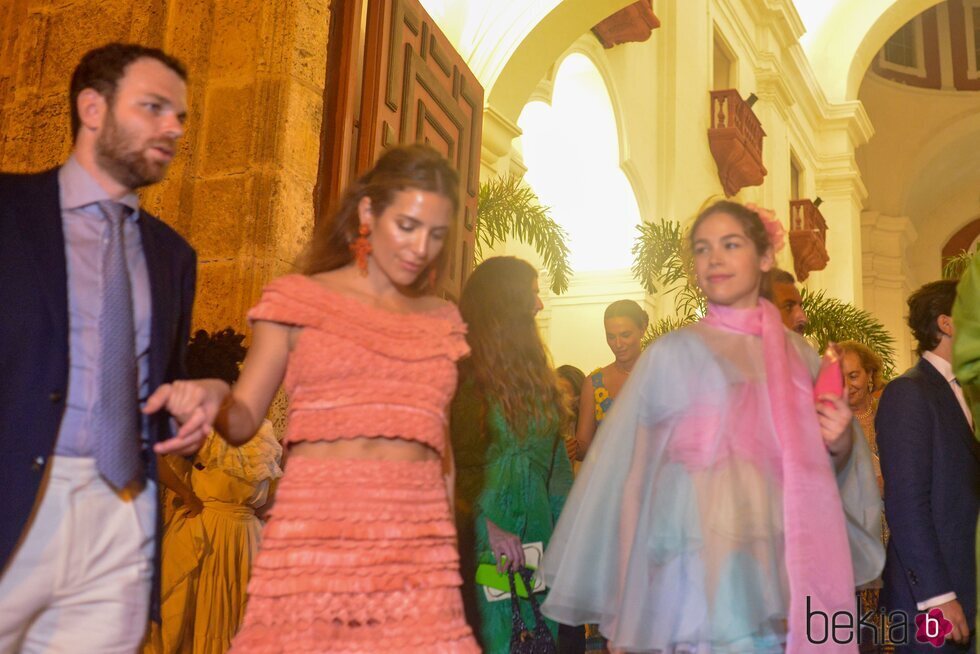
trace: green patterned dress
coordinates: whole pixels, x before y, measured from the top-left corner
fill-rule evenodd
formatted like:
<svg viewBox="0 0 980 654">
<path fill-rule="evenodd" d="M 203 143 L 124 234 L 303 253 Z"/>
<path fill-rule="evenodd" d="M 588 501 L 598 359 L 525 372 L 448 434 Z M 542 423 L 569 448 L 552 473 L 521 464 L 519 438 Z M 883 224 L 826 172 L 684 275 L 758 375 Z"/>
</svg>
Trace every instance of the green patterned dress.
<svg viewBox="0 0 980 654">
<path fill-rule="evenodd" d="M 460 545 L 464 600 L 468 619 L 487 654 L 506 654 L 509 650 L 511 631 L 511 601 L 487 602 L 482 587 L 475 584 L 476 565 L 483 563 L 495 563 L 496 559 L 489 546 L 485 518 L 505 530 L 518 535 L 523 543 L 541 542 L 547 545 L 572 483 L 571 469 L 558 425 L 531 425 L 526 434 L 516 434 L 494 400 L 487 402 L 470 381 L 461 385 L 453 404 L 451 416 L 451 435 L 456 464 L 456 514 Z M 534 618 L 527 600 L 521 600 L 521 608 L 525 621 L 533 628 Z M 549 622 L 550 631 L 557 637 L 557 624 Z M 534 596 L 541 602 L 547 593 L 539 593 Z"/>
</svg>

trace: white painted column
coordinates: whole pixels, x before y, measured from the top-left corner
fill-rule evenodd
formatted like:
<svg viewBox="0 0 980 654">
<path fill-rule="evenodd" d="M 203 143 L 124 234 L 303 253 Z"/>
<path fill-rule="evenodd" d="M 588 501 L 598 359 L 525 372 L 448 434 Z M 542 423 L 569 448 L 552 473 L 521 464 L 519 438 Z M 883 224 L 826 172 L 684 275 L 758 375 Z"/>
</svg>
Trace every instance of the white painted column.
<svg viewBox="0 0 980 654">
<path fill-rule="evenodd" d="M 910 218 L 903 216 L 896 217 L 873 212 L 864 212 L 861 217 L 862 236 L 864 308 L 880 320 L 896 340 L 896 370 L 901 373 L 912 364 L 914 343 L 906 323 L 907 298 L 918 286 L 908 265 L 906 250 L 918 238 Z"/>
<path fill-rule="evenodd" d="M 815 180 L 815 194 L 824 201 L 819 208 L 828 225 L 827 248 L 830 261 L 826 269 L 812 274 L 812 286 L 823 289 L 843 301 L 863 307 L 862 252 L 861 214 L 867 194 L 854 154 L 857 147 L 866 142 L 874 132 L 863 106 L 857 102 L 832 105 L 824 123 L 826 127 L 819 132 L 817 143 L 819 152 Z"/>
</svg>

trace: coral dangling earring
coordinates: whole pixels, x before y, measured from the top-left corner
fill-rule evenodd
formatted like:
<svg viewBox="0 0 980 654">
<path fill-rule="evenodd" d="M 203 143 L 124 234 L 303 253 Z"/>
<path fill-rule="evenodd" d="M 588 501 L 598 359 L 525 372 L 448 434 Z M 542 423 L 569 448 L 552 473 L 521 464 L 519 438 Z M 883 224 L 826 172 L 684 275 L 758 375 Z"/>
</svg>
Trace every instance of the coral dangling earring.
<svg viewBox="0 0 980 654">
<path fill-rule="evenodd" d="M 351 252 L 354 257 L 358 270 L 362 276 L 368 275 L 368 258 L 373 249 L 368 237 L 371 233 L 370 227 L 362 223 L 359 228 L 358 235 L 349 246 Z"/>
<path fill-rule="evenodd" d="M 428 290 L 435 290 L 436 285 L 438 276 L 436 268 L 434 267 L 430 268 L 427 277 L 427 286 Z"/>
</svg>

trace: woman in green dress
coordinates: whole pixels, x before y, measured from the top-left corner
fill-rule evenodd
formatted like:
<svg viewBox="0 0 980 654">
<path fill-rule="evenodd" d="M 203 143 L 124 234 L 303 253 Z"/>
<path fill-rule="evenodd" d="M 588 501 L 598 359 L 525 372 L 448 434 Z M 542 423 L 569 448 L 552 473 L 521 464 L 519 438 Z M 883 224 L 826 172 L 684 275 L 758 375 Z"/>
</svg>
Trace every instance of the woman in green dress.
<svg viewBox="0 0 980 654">
<path fill-rule="evenodd" d="M 525 563 L 524 544 L 539 543 L 546 547 L 572 482 L 571 469 L 562 438 L 562 424 L 565 418 L 557 381 L 533 317 L 541 308 L 536 270 L 527 262 L 511 257 L 494 257 L 483 262 L 470 276 L 460 300 L 460 311 L 467 326 L 472 355 L 461 367 L 461 382 L 451 412 L 451 434 L 456 463 L 456 510 L 467 617 L 487 654 L 508 653 L 511 633 L 511 601 L 488 601 L 483 587 L 474 583 L 478 564 L 495 564 L 499 570 L 514 569 Z M 528 600 L 519 601 L 524 620 L 533 628 L 534 619 Z M 548 622 L 553 635 L 557 635 L 557 624 Z M 546 593 L 536 593 L 539 603 Z"/>
</svg>

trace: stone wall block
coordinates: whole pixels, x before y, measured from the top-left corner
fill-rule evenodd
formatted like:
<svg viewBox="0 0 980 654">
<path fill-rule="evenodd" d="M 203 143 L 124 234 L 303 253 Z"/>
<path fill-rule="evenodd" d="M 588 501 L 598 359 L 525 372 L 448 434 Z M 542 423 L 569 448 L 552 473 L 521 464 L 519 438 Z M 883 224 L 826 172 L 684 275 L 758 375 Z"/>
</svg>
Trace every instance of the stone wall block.
<svg viewBox="0 0 980 654">
<path fill-rule="evenodd" d="M 283 130 L 280 150 L 278 158 L 289 172 L 297 175 L 304 179 L 315 183 L 319 167 L 320 140 L 323 117 L 323 94 L 312 90 L 303 85 L 293 82 L 287 85 L 287 98 L 286 109 L 283 116 Z"/>
<path fill-rule="evenodd" d="M 295 23 L 295 33 L 290 54 L 289 74 L 312 89 L 317 89 L 322 94 L 326 76 L 326 56 L 331 13 L 328 0 L 295 0 L 295 10 L 293 19 Z"/>
<path fill-rule="evenodd" d="M 13 89 L 15 97 L 20 99 L 28 96 L 35 91 L 41 82 L 42 71 L 45 64 L 49 38 L 49 16 L 45 13 L 37 11 L 31 11 L 26 15 L 26 19 L 22 24 L 17 25 L 18 33 L 13 51 L 13 59 L 10 64 L 16 68 L 12 72 L 14 83 Z"/>
<path fill-rule="evenodd" d="M 139 5 L 139 9 L 132 12 L 127 40 L 141 43 L 166 50 L 166 0 L 143 0 Z"/>
<path fill-rule="evenodd" d="M 189 237 L 202 259 L 234 258 L 242 255 L 245 243 L 250 239 L 256 217 L 252 194 L 253 183 L 251 176 L 238 175 L 202 180 L 195 185 L 193 195 L 193 204 L 189 215 L 190 221 Z"/>
<path fill-rule="evenodd" d="M 279 156 L 279 144 L 284 136 L 286 101 L 284 94 L 284 80 L 282 76 L 261 75 L 257 82 L 255 91 L 256 105 L 260 108 L 257 114 L 257 124 L 264 127 L 255 131 L 254 162 L 263 165 L 280 161 Z"/>
<path fill-rule="evenodd" d="M 277 212 L 290 210 L 288 208 L 277 206 L 274 194 L 274 181 L 276 174 L 272 166 L 263 166 L 256 169 L 252 175 L 253 185 L 253 197 L 254 217 L 248 237 L 253 248 L 253 253 L 259 258 L 273 255 L 275 246 L 271 237 L 271 225 Z"/>
<path fill-rule="evenodd" d="M 129 24 L 134 9 L 130 3 L 117 0 L 107 0 L 103 2 L 80 2 L 66 5 L 52 10 L 46 30 L 47 42 L 43 55 L 43 66 L 41 76 L 41 86 L 44 92 L 66 91 L 72 71 L 82 54 L 91 49 L 113 41 L 126 41 L 129 35 Z M 79 29 L 86 24 L 90 29 Z"/>
<path fill-rule="evenodd" d="M 205 175 L 244 173 L 255 165 L 252 145 L 255 140 L 255 129 L 261 125 L 261 129 L 268 129 L 272 126 L 265 119 L 260 123 L 255 120 L 253 97 L 255 89 L 248 85 L 234 86 L 215 84 L 208 89 L 204 111 L 203 142 L 199 141 L 202 156 L 200 173 Z"/>
<path fill-rule="evenodd" d="M 27 172 L 31 170 L 30 157 L 33 126 L 29 117 L 33 115 L 35 108 L 33 100 L 15 103 L 11 102 L 2 107 L 2 115 L 0 115 L 0 169 L 11 172 Z"/>
<path fill-rule="evenodd" d="M 71 135 L 69 108 L 67 94 L 56 93 L 36 100 L 30 110 L 33 127 L 27 164 L 34 170 L 44 169 L 60 164 L 68 157 L 73 146 Z"/>
<path fill-rule="evenodd" d="M 214 22 L 214 0 L 169 0 L 168 5 L 165 49 L 181 59 L 188 71 L 190 86 L 203 85 L 208 81 L 210 62 L 210 48 L 212 39 L 203 37 L 213 34 Z M 199 105 L 203 105 L 203 93 L 198 96 Z"/>
<path fill-rule="evenodd" d="M 263 49 L 257 63 L 257 70 L 262 74 L 282 75 L 286 70 L 288 65 L 287 53 L 294 36 L 294 26 L 290 17 L 294 14 L 295 0 L 281 0 L 267 5 L 262 34 Z"/>
<path fill-rule="evenodd" d="M 242 269 L 243 265 L 249 265 L 248 261 L 229 259 L 207 259 L 199 256 L 196 299 L 193 317 L 193 329 L 205 329 L 211 331 L 230 326 L 240 332 L 246 331 L 246 314 L 249 307 L 243 300 Z"/>
<path fill-rule="evenodd" d="M 221 0 L 215 3 L 214 26 L 211 33 L 210 74 L 216 78 L 239 79 L 245 78 L 250 79 L 254 76 L 259 59 L 265 56 L 266 39 L 260 36 L 264 12 L 265 0 Z"/>
<path fill-rule="evenodd" d="M 6 0 L 0 3 L 0 84 L 2 79 L 11 77 L 15 74 L 19 56 L 19 41 L 26 35 L 28 23 L 28 0 Z M 6 97 L 1 86 L 0 88 L 0 98 Z"/>
<path fill-rule="evenodd" d="M 311 238 L 314 218 L 313 207 L 314 182 L 297 177 L 284 171 L 277 175 L 273 191 L 273 205 L 281 209 L 273 213 L 270 224 L 271 229 L 272 249 L 281 259 L 291 262 L 295 261 Z"/>
<path fill-rule="evenodd" d="M 186 238 L 189 234 L 192 219 L 193 191 L 196 186 L 194 179 L 189 174 L 192 168 L 185 153 L 181 150 L 171 165 L 164 180 L 139 191 L 141 206 L 147 211 L 157 216 Z"/>
</svg>

